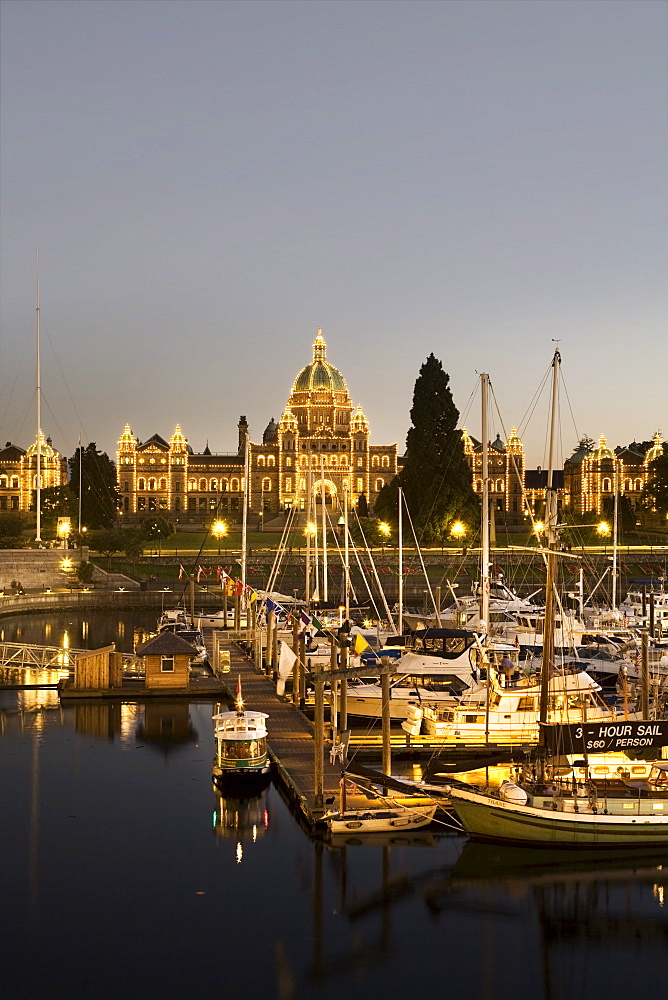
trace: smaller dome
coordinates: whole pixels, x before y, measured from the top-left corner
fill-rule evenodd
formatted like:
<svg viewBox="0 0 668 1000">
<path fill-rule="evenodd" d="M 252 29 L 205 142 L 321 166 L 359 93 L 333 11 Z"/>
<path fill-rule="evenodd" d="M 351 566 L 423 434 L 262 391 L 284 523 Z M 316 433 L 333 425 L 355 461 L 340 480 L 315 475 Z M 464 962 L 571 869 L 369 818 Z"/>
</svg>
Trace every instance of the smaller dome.
<svg viewBox="0 0 668 1000">
<path fill-rule="evenodd" d="M 177 424 L 174 432 L 169 441 L 170 449 L 177 451 L 182 451 L 186 449 L 187 445 L 187 441 L 182 432 L 180 424 Z"/>
<path fill-rule="evenodd" d="M 505 446 L 498 433 L 497 432 L 497 437 L 489 446 L 496 451 L 501 452 L 505 452 Z"/>
<path fill-rule="evenodd" d="M 600 435 L 599 442 L 597 448 L 592 452 L 591 457 L 594 460 L 611 459 L 615 458 L 614 454 L 608 445 L 605 435 Z"/>
<path fill-rule="evenodd" d="M 469 434 L 467 428 L 463 426 L 462 431 L 462 442 L 465 455 L 466 454 L 473 454 L 474 448 L 473 440 Z"/>
<path fill-rule="evenodd" d="M 522 450 L 523 448 L 522 442 L 517 434 L 517 430 L 514 426 L 511 430 L 510 436 L 506 442 L 506 447 L 511 449 L 518 450 Z"/>
<path fill-rule="evenodd" d="M 278 428 L 273 416 L 263 432 L 263 444 L 276 444 Z"/>
<path fill-rule="evenodd" d="M 654 436 L 653 441 L 653 445 L 648 450 L 643 463 L 647 466 L 653 461 L 654 461 L 663 455 L 663 443 L 661 435 L 658 431 Z"/>
<path fill-rule="evenodd" d="M 43 432 L 40 429 L 38 436 L 41 457 L 46 458 L 53 458 L 60 455 L 51 445 L 51 439 L 45 439 Z M 27 451 L 27 455 L 30 456 L 36 455 L 37 451 L 37 440 L 34 443 L 30 445 Z"/>
<path fill-rule="evenodd" d="M 297 430 L 297 419 L 295 415 L 289 407 L 287 407 L 284 412 L 280 420 L 279 425 L 282 430 Z"/>
<path fill-rule="evenodd" d="M 369 428 L 368 422 L 360 406 L 358 406 L 353 415 L 351 421 L 351 430 L 353 433 L 362 431 L 367 432 Z"/>
</svg>

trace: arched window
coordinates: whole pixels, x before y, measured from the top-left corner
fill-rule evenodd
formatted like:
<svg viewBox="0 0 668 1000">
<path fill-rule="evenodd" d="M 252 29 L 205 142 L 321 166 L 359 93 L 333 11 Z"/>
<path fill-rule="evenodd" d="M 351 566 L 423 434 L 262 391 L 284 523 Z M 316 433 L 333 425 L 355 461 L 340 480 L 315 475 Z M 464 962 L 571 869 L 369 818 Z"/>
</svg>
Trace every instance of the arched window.
<svg viewBox="0 0 668 1000">
<path fill-rule="evenodd" d="M 317 468 L 319 465 L 319 460 L 317 456 L 312 456 L 311 463 L 311 464 L 313 468 Z"/>
<path fill-rule="evenodd" d="M 348 464 L 348 459 L 346 455 L 342 455 L 340 459 L 340 464 L 341 468 L 347 468 Z"/>
<path fill-rule="evenodd" d="M 233 492 L 238 492 L 239 490 L 239 480 L 236 478 L 232 478 L 230 482 L 230 490 Z"/>
<path fill-rule="evenodd" d="M 637 479 L 636 482 L 635 487 L 638 491 L 642 490 L 642 479 Z"/>
<path fill-rule="evenodd" d="M 383 456 L 382 459 L 382 467 L 385 468 L 389 468 L 389 457 L 387 456 Z"/>
<path fill-rule="evenodd" d="M 611 480 L 608 478 L 604 478 L 602 481 L 602 490 L 605 492 L 610 492 L 611 490 Z"/>
<path fill-rule="evenodd" d="M 263 455 L 259 455 L 257 459 L 257 463 L 258 467 L 264 467 L 265 465 L 265 456 Z"/>
<path fill-rule="evenodd" d="M 285 466 L 288 468 L 292 467 L 292 458 L 290 457 L 286 457 L 285 462 Z"/>
<path fill-rule="evenodd" d="M 16 475 L 11 478 L 11 488 L 19 488 L 19 479 Z"/>
<path fill-rule="evenodd" d="M 145 479 L 143 478 L 139 478 L 137 482 L 137 489 L 140 490 L 144 490 L 145 488 Z"/>
<path fill-rule="evenodd" d="M 271 480 L 268 478 L 264 478 L 262 481 L 262 490 L 263 492 L 267 492 L 271 490 Z"/>
<path fill-rule="evenodd" d="M 285 479 L 285 490 L 288 492 L 292 492 L 292 479 L 293 478 L 289 477 Z"/>
<path fill-rule="evenodd" d="M 3 476 L 1 477 L 0 478 L 0 488 L 7 488 L 8 486 L 8 478 L 7 476 Z"/>
<path fill-rule="evenodd" d="M 503 492 L 504 490 L 504 482 L 502 479 L 498 479 L 500 480 L 497 480 L 496 488 L 497 492 Z"/>
<path fill-rule="evenodd" d="M 364 488 L 363 483 L 363 479 L 359 478 L 356 480 L 357 484 L 356 488 L 358 492 L 362 492 Z"/>
<path fill-rule="evenodd" d="M 332 456 L 330 460 L 330 464 L 331 468 L 335 468 L 334 469 L 338 467 L 338 461 L 336 455 Z"/>
<path fill-rule="evenodd" d="M 306 488 L 306 480 L 302 478 L 299 482 L 299 486 L 300 490 L 304 491 Z"/>
<path fill-rule="evenodd" d="M 377 455 L 374 455 L 372 459 L 372 467 L 376 468 L 377 467 L 379 466 L 379 459 Z"/>
<path fill-rule="evenodd" d="M 195 491 L 197 488 L 196 481 L 193 479 L 189 479 L 188 482 L 188 491 Z"/>
<path fill-rule="evenodd" d="M 152 491 L 155 491 L 156 487 L 156 479 L 151 477 L 148 481 L 148 489 Z"/>
<path fill-rule="evenodd" d="M 229 489 L 229 482 L 227 478 L 223 478 L 221 481 L 221 491 L 226 493 Z"/>
<path fill-rule="evenodd" d="M 199 482 L 199 487 L 200 491 L 206 491 L 207 487 L 207 483 L 206 479 L 202 478 Z"/>
<path fill-rule="evenodd" d="M 380 478 L 378 478 L 375 482 L 375 490 L 377 493 L 380 492 L 384 485 L 384 480 Z"/>
<path fill-rule="evenodd" d="M 217 491 L 218 489 L 218 480 L 216 479 L 211 479 L 210 484 L 210 491 Z"/>
<path fill-rule="evenodd" d="M 267 459 L 267 466 L 270 467 L 274 467 L 275 465 L 275 458 L 273 455 L 269 455 Z"/>
<path fill-rule="evenodd" d="M 631 491 L 632 489 L 632 483 L 630 479 L 626 479 L 624 483 L 624 490 L 627 491 Z"/>
<path fill-rule="evenodd" d="M 167 482 L 166 478 L 161 478 L 160 483 L 160 489 L 162 490 L 166 490 L 167 488 Z"/>
</svg>

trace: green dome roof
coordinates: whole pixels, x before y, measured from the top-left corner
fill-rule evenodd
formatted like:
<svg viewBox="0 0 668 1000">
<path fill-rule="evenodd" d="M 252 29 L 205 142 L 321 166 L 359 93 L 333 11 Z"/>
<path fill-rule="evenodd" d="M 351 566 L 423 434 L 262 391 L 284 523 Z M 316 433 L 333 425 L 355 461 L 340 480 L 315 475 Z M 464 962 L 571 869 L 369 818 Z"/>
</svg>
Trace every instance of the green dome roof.
<svg viewBox="0 0 668 1000">
<path fill-rule="evenodd" d="M 327 391 L 347 393 L 347 387 L 344 379 L 339 370 L 326 361 L 326 344 L 319 329 L 318 335 L 313 345 L 313 362 L 301 370 L 294 383 L 293 392 Z"/>
</svg>

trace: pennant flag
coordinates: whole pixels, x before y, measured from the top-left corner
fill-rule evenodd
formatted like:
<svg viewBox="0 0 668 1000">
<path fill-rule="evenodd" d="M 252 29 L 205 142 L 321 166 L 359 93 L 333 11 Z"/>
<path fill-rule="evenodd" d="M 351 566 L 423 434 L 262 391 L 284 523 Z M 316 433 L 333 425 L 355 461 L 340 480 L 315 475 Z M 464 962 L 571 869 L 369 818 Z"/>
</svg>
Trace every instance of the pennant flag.
<svg viewBox="0 0 668 1000">
<path fill-rule="evenodd" d="M 196 580 L 199 584 L 203 570 L 201 566 L 198 566 L 196 576 Z"/>
<path fill-rule="evenodd" d="M 306 626 L 310 625 L 311 621 L 311 617 L 307 615 L 305 611 L 300 611 L 300 619 L 302 623 Z"/>
<path fill-rule="evenodd" d="M 283 613 L 284 615 L 285 612 L 282 606 L 269 598 L 266 598 L 266 604 L 267 612 L 275 612 L 275 614 Z"/>
<path fill-rule="evenodd" d="M 243 582 L 239 579 L 234 586 L 234 592 L 235 596 L 241 596 L 243 592 Z"/>
<path fill-rule="evenodd" d="M 183 566 L 180 563 L 179 567 L 179 571 L 178 578 L 179 580 L 183 579 L 186 575 L 186 572 Z"/>
<path fill-rule="evenodd" d="M 256 591 L 251 591 L 250 598 L 249 597 L 250 603 L 256 602 L 254 601 L 258 600 L 259 596 Z"/>
<path fill-rule="evenodd" d="M 360 656 L 365 649 L 370 648 L 370 644 L 366 640 L 361 634 L 357 633 L 355 636 L 354 649 L 354 656 Z"/>
<path fill-rule="evenodd" d="M 282 642 L 279 659 L 277 690 L 279 696 L 284 694 L 285 690 L 285 681 L 290 674 L 296 661 L 297 657 L 295 653 L 286 642 Z"/>
<path fill-rule="evenodd" d="M 322 623 L 314 616 L 312 616 L 311 621 L 314 627 L 318 629 L 322 629 L 323 627 Z"/>
</svg>

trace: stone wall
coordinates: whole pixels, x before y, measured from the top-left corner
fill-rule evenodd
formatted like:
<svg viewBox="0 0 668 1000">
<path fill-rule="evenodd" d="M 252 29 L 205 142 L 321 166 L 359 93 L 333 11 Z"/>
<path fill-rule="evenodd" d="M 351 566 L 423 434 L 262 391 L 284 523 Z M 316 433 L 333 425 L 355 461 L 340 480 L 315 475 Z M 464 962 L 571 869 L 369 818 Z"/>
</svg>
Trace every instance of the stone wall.
<svg viewBox="0 0 668 1000">
<path fill-rule="evenodd" d="M 75 569 L 80 560 L 88 561 L 88 547 L 81 549 L 0 549 L 0 590 L 10 594 L 12 581 L 20 583 L 25 590 L 64 588 L 76 582 Z M 63 565 L 64 559 L 70 559 L 72 569 L 67 570 Z"/>
</svg>

